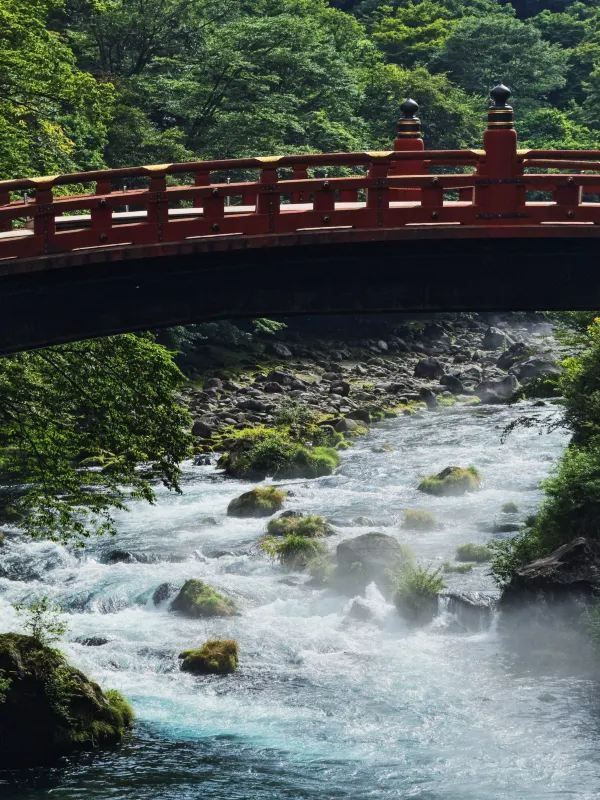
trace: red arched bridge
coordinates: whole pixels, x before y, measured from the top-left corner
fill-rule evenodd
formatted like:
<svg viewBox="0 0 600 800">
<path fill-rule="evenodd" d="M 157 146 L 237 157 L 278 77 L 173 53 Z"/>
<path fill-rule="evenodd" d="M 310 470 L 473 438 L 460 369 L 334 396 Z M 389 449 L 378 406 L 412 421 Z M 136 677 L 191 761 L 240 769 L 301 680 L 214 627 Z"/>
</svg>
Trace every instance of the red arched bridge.
<svg viewBox="0 0 600 800">
<path fill-rule="evenodd" d="M 500 85 L 493 90 L 483 150 L 425 150 L 415 101 L 405 101 L 393 151 L 301 155 L 191 162 L 2 181 L 0 187 L 0 353 L 104 334 L 220 318 L 317 313 L 430 310 L 600 308 L 600 283 L 596 273 L 600 240 L 600 151 L 518 150 L 509 90 Z"/>
</svg>

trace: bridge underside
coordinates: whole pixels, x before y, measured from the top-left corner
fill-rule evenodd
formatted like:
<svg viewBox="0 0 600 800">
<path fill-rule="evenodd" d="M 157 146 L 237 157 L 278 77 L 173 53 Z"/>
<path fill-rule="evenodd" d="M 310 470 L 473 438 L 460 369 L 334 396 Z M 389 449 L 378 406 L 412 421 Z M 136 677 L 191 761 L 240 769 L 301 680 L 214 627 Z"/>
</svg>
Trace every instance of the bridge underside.
<svg viewBox="0 0 600 800">
<path fill-rule="evenodd" d="M 91 250 L 21 262 L 0 262 L 0 354 L 110 334 L 219 319 L 304 314 L 494 310 L 581 309 L 600 308 L 599 232 L 570 227 L 531 231 L 524 228 L 500 231 L 492 238 L 480 230 L 465 238 L 465 228 L 461 225 L 460 238 L 450 229 L 399 235 L 397 231 L 374 230 L 354 241 L 351 231 L 328 231 L 278 236 L 265 236 L 239 242 L 229 237 L 119 250 Z"/>
</svg>

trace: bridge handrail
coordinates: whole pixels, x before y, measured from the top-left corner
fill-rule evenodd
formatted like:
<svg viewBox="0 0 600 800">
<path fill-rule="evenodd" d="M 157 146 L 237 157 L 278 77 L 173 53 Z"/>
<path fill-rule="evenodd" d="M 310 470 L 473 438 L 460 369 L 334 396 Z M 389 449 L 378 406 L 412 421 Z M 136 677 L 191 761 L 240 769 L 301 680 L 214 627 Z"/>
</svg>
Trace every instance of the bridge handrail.
<svg viewBox="0 0 600 800">
<path fill-rule="evenodd" d="M 301 167 L 339 167 L 368 166 L 374 163 L 389 163 L 411 161 L 425 162 L 442 166 L 456 164 L 475 165 L 481 161 L 484 152 L 472 150 L 425 150 L 417 152 L 380 151 L 367 151 L 346 153 L 316 154 L 298 154 L 283 156 L 271 156 L 234 159 L 209 160 L 108 169 L 58 175 L 4 180 L 0 182 L 0 192 L 12 192 L 24 189 L 51 188 L 58 186 L 141 177 L 150 177 L 158 175 L 174 175 L 188 173 L 205 173 L 269 168 L 273 169 Z"/>
</svg>

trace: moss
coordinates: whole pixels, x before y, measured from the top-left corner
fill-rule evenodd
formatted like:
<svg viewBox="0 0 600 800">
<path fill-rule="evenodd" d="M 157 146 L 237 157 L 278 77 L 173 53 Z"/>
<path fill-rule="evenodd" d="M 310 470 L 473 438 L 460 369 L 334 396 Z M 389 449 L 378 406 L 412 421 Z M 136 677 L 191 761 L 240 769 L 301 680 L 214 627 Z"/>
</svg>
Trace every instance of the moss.
<svg viewBox="0 0 600 800">
<path fill-rule="evenodd" d="M 413 509 L 404 510 L 402 528 L 423 532 L 437 530 L 442 527 L 433 514 L 425 510 Z"/>
<path fill-rule="evenodd" d="M 460 574 L 465 574 L 470 572 L 474 569 L 474 564 L 470 563 L 456 564 L 452 564 L 446 560 L 443 565 L 443 572 L 449 574 L 453 573 Z"/>
<path fill-rule="evenodd" d="M 182 671 L 190 672 L 196 674 L 216 674 L 223 675 L 232 673 L 237 669 L 239 662 L 239 646 L 235 640 L 208 640 L 199 648 L 184 651 L 178 655 L 182 662 L 180 666 Z"/>
<path fill-rule="evenodd" d="M 446 395 L 442 394 L 437 396 L 438 406 L 443 407 L 449 407 L 454 406 L 457 402 L 456 396 L 450 395 Z"/>
<path fill-rule="evenodd" d="M 306 516 L 294 514 L 289 516 L 283 515 L 270 521 L 267 527 L 267 533 L 271 536 L 285 536 L 292 534 L 309 537 L 315 537 L 329 535 L 333 532 L 332 528 L 323 517 L 315 515 L 308 515 Z"/>
<path fill-rule="evenodd" d="M 508 514 L 513 514 L 518 513 L 519 510 L 517 505 L 513 502 L 506 502 L 502 507 L 502 512 Z"/>
<path fill-rule="evenodd" d="M 321 446 L 311 447 L 295 441 L 282 429 L 245 429 L 246 434 L 237 437 L 229 443 L 229 450 L 218 462 L 228 475 L 241 478 L 262 479 L 268 476 L 279 478 L 313 478 L 331 474 L 339 464 L 339 456 L 333 448 Z"/>
<path fill-rule="evenodd" d="M 295 534 L 289 534 L 283 538 L 267 537 L 261 542 L 262 549 L 270 556 L 276 559 L 284 566 L 290 569 L 305 569 L 314 559 L 324 555 L 327 551 L 324 545 L 318 539 Z"/>
<path fill-rule="evenodd" d="M 33 637 L 10 633 L 0 635 L 0 673 L 2 688 L 2 697 L 0 701 L 0 768 L 44 764 L 79 749 L 91 749 L 110 746 L 121 741 L 133 720 L 133 710 L 118 692 L 110 691 L 103 693 L 99 686 L 69 664 L 61 653 L 40 643 Z"/>
<path fill-rule="evenodd" d="M 200 580 L 188 579 L 171 604 L 171 609 L 195 618 L 220 617 L 228 617 L 236 614 L 237 610 L 233 601 Z"/>
<path fill-rule="evenodd" d="M 472 466 L 466 468 L 455 466 L 449 466 L 436 475 L 429 476 L 422 480 L 418 487 L 419 490 L 429 494 L 441 496 L 456 496 L 479 489 L 481 485 L 481 480 L 478 472 L 476 468 Z"/>
<path fill-rule="evenodd" d="M 416 566 L 403 569 L 398 577 L 394 597 L 394 602 L 399 612 L 407 621 L 418 624 L 423 624 L 431 621 L 437 612 L 438 604 L 438 594 L 446 587 L 440 575 L 440 570 L 432 570 Z"/>
<path fill-rule="evenodd" d="M 472 543 L 468 543 L 458 547 L 456 551 L 456 560 L 464 562 L 473 562 L 482 563 L 491 560 L 492 554 L 490 548 L 486 545 L 481 545 Z"/>
<path fill-rule="evenodd" d="M 282 508 L 284 501 L 287 496 L 287 492 L 274 487 L 259 487 L 244 493 L 230 502 L 227 509 L 227 515 L 237 517 L 263 517 L 270 516 L 278 511 Z"/>
</svg>

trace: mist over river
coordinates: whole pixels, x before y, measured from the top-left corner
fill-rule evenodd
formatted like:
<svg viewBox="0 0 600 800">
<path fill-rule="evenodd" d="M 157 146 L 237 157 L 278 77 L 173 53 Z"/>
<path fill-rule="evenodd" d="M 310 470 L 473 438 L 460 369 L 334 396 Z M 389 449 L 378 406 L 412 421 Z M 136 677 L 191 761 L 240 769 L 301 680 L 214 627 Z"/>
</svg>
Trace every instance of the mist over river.
<svg viewBox="0 0 600 800">
<path fill-rule="evenodd" d="M 253 484 L 223 478 L 213 466 L 186 468 L 181 497 L 161 491 L 156 506 L 137 504 L 118 518 L 119 536 L 91 542 L 84 553 L 70 552 L 57 544 L 8 542 L 1 555 L 6 577 L 0 579 L 0 629 L 17 630 L 19 622 L 11 604 L 46 593 L 66 609 L 70 630 L 61 646 L 70 661 L 107 688 L 120 689 L 131 701 L 138 717 L 133 732 L 122 748 L 68 759 L 58 767 L 2 777 L 0 796 L 14 799 L 238 800 L 301 799 L 541 800 L 548 798 L 598 798 L 600 794 L 600 706 L 596 684 L 591 679 L 530 666 L 503 641 L 494 620 L 488 629 L 468 632 L 445 608 L 429 627 L 410 629 L 372 585 L 366 595 L 375 618 L 363 623 L 347 616 L 353 598 L 304 585 L 305 575 L 285 572 L 256 547 L 267 522 L 226 517 L 227 503 Z M 342 455 L 341 466 L 331 478 L 285 483 L 293 493 L 285 507 L 328 517 L 336 529 L 327 546 L 373 529 L 392 534 L 413 547 L 421 563 L 443 564 L 463 542 L 487 542 L 506 502 L 516 502 L 521 522 L 540 502 L 539 482 L 548 474 L 567 442 L 563 429 L 539 436 L 539 428 L 519 428 L 501 445 L 501 433 L 509 422 L 526 411 L 549 423 L 558 413 L 556 406 L 521 403 L 514 406 L 457 407 L 382 422 Z M 152 593 L 165 581 L 177 586 L 195 576 L 232 595 L 243 612 L 237 618 L 188 620 L 153 602 Z M 213 637 L 238 639 L 241 654 L 239 671 L 230 677 L 198 677 L 179 672 L 177 653 Z M 483 478 L 483 490 L 463 497 L 437 498 L 417 492 L 418 478 L 451 464 L 476 465 Z M 412 533 L 400 529 L 402 511 L 407 508 L 431 509 L 445 526 L 434 533 Z M 485 563 L 468 574 L 445 576 L 449 589 L 496 592 Z M 144 557 L 144 562 L 105 564 L 106 553 L 118 548 Z M 106 636 L 108 644 L 92 647 L 74 640 Z"/>
</svg>

